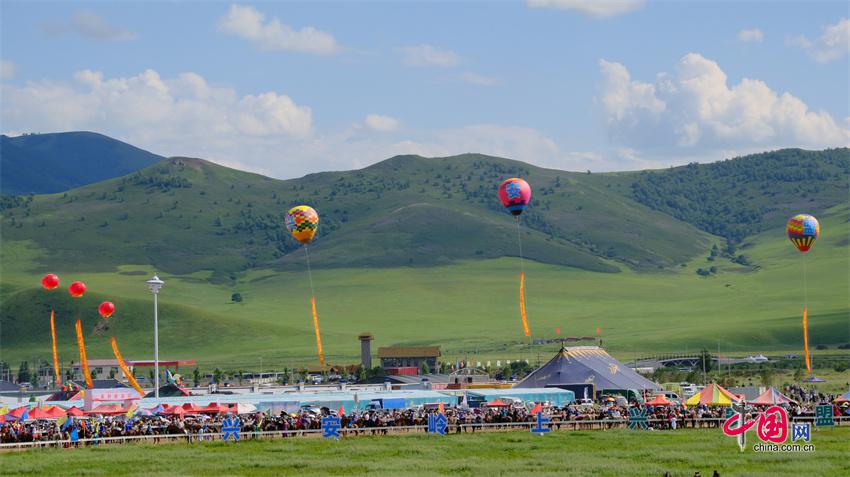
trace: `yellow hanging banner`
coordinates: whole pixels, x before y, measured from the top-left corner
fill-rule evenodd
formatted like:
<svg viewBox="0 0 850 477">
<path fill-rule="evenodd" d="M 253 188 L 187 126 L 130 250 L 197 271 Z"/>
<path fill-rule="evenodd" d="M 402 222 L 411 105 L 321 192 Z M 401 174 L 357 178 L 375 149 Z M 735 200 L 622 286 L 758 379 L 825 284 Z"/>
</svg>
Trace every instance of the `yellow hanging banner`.
<svg viewBox="0 0 850 477">
<path fill-rule="evenodd" d="M 807 307 L 804 307 L 803 314 L 803 320 L 804 342 L 804 348 L 807 371 L 811 376 L 811 366 L 809 350 L 808 342 L 807 319 Z"/>
<path fill-rule="evenodd" d="M 61 378 L 58 358 L 56 336 L 55 327 L 55 323 L 54 310 L 51 310 L 50 323 L 51 328 L 52 344 L 53 359 L 54 363 L 54 368 L 56 379 L 56 385 L 61 387 Z"/>
<path fill-rule="evenodd" d="M 524 293 L 524 272 L 520 272 L 520 310 L 522 322 L 524 333 L 526 337 L 531 337 L 530 332 L 527 320 Z"/>
<path fill-rule="evenodd" d="M 317 343 L 318 355 L 320 364 L 324 366 L 324 357 L 319 327 L 316 308 L 315 298 L 311 295 L 311 303 L 313 320 Z"/>
<path fill-rule="evenodd" d="M 144 398 L 145 393 L 129 370 L 119 351 L 115 338 L 111 336 L 111 345 L 116 359 L 121 369 L 128 381 L 135 390 Z"/>
<path fill-rule="evenodd" d="M 88 389 L 93 388 L 92 378 L 88 366 L 83 335 L 81 324 L 81 320 L 76 320 L 75 327 L 77 337 L 77 341 L 80 355 L 80 361 L 81 369 Z"/>
</svg>

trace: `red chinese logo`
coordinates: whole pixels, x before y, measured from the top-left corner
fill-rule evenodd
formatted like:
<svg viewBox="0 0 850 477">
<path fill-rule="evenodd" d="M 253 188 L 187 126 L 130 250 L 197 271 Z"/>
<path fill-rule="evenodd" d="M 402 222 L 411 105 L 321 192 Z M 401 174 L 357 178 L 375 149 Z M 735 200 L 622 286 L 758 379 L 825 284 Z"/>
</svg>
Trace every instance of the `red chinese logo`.
<svg viewBox="0 0 850 477">
<path fill-rule="evenodd" d="M 778 406 L 771 406 L 764 411 L 758 414 L 755 420 L 747 420 L 737 427 L 733 427 L 739 420 L 738 415 L 734 414 L 725 421 L 723 428 L 723 432 L 728 436 L 737 436 L 745 433 L 754 426 L 756 426 L 756 432 L 759 438 L 764 442 L 781 443 L 786 440 L 788 432 L 788 419 L 787 412 L 782 408 Z"/>
</svg>

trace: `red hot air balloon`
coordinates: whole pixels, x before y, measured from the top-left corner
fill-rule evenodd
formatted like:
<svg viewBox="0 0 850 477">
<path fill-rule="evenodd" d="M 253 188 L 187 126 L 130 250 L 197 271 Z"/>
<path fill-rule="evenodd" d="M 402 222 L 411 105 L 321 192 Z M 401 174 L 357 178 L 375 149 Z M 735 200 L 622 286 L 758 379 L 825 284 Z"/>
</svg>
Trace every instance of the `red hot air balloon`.
<svg viewBox="0 0 850 477">
<path fill-rule="evenodd" d="M 518 216 L 523 212 L 530 201 L 532 193 L 529 184 L 521 178 L 510 178 L 501 183 L 498 190 L 499 199 L 503 206 L 513 215 Z"/>
<path fill-rule="evenodd" d="M 54 274 L 46 274 L 41 281 L 42 286 L 46 289 L 51 290 L 56 288 L 59 284 L 59 277 Z"/>
<path fill-rule="evenodd" d="M 68 290 L 72 297 L 79 298 L 83 296 L 86 290 L 86 286 L 83 282 L 79 281 L 75 281 L 70 285 Z"/>
<path fill-rule="evenodd" d="M 108 318 L 115 312 L 115 306 L 112 302 L 106 301 L 99 304 L 98 311 L 102 318 Z"/>
</svg>

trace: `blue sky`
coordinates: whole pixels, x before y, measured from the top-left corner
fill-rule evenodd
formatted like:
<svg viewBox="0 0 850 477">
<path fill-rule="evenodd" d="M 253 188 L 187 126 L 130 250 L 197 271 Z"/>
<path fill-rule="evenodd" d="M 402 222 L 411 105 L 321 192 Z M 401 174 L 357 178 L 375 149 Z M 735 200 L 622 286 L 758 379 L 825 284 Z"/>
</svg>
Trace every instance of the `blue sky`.
<svg viewBox="0 0 850 477">
<path fill-rule="evenodd" d="M 414 3 L 404 4 L 348 2 L 176 3 L 2 3 L 2 131 L 8 134 L 84 129 L 98 131 L 164 155 L 192 155 L 286 179 L 321 170 L 358 168 L 402 152 L 436 156 L 479 151 L 518 159 L 544 166 L 575 170 L 623 170 L 720 159 L 734 155 L 787 146 L 814 148 L 847 145 L 850 140 L 848 54 L 850 47 L 850 15 L 847 2 L 595 2 L 576 0 L 529 0 L 525 2 Z"/>
</svg>

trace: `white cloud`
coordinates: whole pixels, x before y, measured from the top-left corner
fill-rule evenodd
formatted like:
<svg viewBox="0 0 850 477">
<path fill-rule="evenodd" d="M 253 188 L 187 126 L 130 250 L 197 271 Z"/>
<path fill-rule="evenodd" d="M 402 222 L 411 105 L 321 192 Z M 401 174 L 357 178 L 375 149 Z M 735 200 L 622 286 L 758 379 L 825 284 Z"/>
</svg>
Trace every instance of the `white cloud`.
<svg viewBox="0 0 850 477">
<path fill-rule="evenodd" d="M 0 62 L 0 79 L 5 80 L 13 79 L 16 74 L 17 70 L 16 64 L 10 60 L 2 59 Z"/>
<path fill-rule="evenodd" d="M 374 131 L 387 132 L 396 130 L 399 126 L 399 121 L 395 118 L 386 115 L 370 114 L 365 117 L 364 124 L 370 129 Z"/>
<path fill-rule="evenodd" d="M 404 64 L 409 66 L 424 67 L 454 67 L 460 64 L 461 60 L 461 56 L 452 50 L 440 49 L 428 44 L 422 44 L 424 45 L 406 46 L 395 49 L 402 54 Z"/>
<path fill-rule="evenodd" d="M 181 153 L 192 153 L 192 144 L 207 143 L 244 137 L 303 137 L 311 132 L 311 108 L 297 105 L 290 97 L 272 92 L 239 96 L 233 89 L 209 85 L 205 79 L 194 73 L 184 73 L 166 80 L 153 70 L 147 70 L 135 76 L 127 77 L 105 78 L 100 71 L 83 70 L 76 73 L 72 82 L 41 81 L 29 82 L 22 86 L 4 84 L 2 118 L 5 129 L 23 131 L 95 130 L 119 137 L 123 137 L 160 151 L 163 145 L 175 145 Z"/>
<path fill-rule="evenodd" d="M 747 30 L 742 30 L 738 32 L 737 37 L 738 41 L 743 42 L 754 42 L 761 43 L 764 38 L 764 33 L 758 28 L 754 28 Z"/>
<path fill-rule="evenodd" d="M 603 60 L 599 62 L 603 80 L 599 101 L 606 117 L 610 134 L 615 142 L 639 151 L 651 150 L 657 153 L 680 154 L 698 154 L 760 147 L 764 149 L 783 146 L 818 147 L 846 145 L 850 140 L 850 130 L 836 122 L 828 112 L 810 110 L 802 100 L 788 93 L 776 93 L 764 81 L 746 78 L 734 86 L 727 85 L 727 77 L 718 64 L 693 52 L 681 58 L 674 74 L 660 73 L 653 84 L 632 80 L 625 66 Z"/>
<path fill-rule="evenodd" d="M 530 7 L 535 8 L 542 8 L 566 10 L 572 10 L 595 17 L 604 18 L 626 13 L 643 8 L 645 3 L 644 0 L 526 0 L 526 4 Z"/>
<path fill-rule="evenodd" d="M 826 63 L 846 57 L 850 52 L 850 19 L 842 18 L 838 23 L 825 27 L 822 35 L 817 40 L 812 41 L 803 35 L 786 39 L 786 45 L 800 48 L 806 51 L 817 63 Z"/>
<path fill-rule="evenodd" d="M 333 35 L 308 26 L 297 30 L 283 23 L 277 18 L 266 21 L 264 15 L 253 7 L 232 4 L 226 15 L 219 20 L 218 25 L 219 31 L 251 41 L 257 44 L 262 48 L 268 50 L 282 50 L 325 55 L 334 54 L 340 49 Z"/>
<path fill-rule="evenodd" d="M 500 84 L 500 80 L 497 78 L 485 76 L 470 72 L 467 72 L 460 75 L 460 79 L 464 82 L 475 85 L 484 86 L 492 86 Z"/>
<path fill-rule="evenodd" d="M 94 12 L 90 11 L 82 11 L 75 14 L 71 21 L 71 28 L 82 36 L 92 39 L 99 40 L 131 40 L 137 38 L 137 34 L 131 31 L 119 28 L 112 25 L 105 19 Z"/>
</svg>

